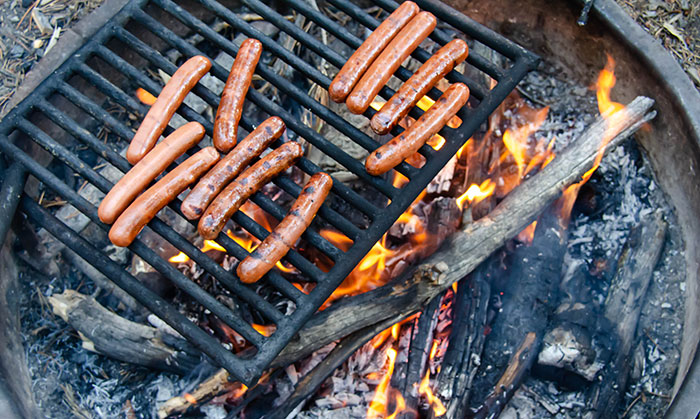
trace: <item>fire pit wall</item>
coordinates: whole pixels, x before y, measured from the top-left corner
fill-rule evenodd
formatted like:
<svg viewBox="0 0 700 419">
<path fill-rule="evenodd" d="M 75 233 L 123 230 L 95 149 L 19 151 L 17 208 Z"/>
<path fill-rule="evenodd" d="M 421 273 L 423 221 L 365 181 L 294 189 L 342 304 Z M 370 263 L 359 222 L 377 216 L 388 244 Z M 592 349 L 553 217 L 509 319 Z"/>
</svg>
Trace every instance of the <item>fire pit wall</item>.
<svg viewBox="0 0 700 419">
<path fill-rule="evenodd" d="M 594 13 L 585 28 L 575 24 L 581 9 L 578 2 L 552 2 L 545 0 L 520 0 L 516 8 L 511 1 L 504 1 L 502 7 L 492 0 L 447 0 L 448 4 L 472 18 L 501 33 L 538 54 L 545 60 L 559 68 L 567 76 L 585 85 L 595 79 L 606 60 L 606 52 L 616 59 L 617 84 L 612 93 L 613 100 L 626 104 L 641 94 L 655 99 L 658 115 L 649 128 L 637 134 L 636 138 L 647 154 L 659 182 L 675 209 L 682 227 L 687 267 L 687 292 L 684 331 L 679 368 L 674 388 L 675 398 L 693 361 L 700 336 L 700 287 L 698 273 L 700 254 L 697 243 L 700 236 L 700 185 L 695 169 L 700 166 L 700 150 L 697 124 L 682 117 L 687 111 L 669 93 L 667 76 L 655 73 L 651 65 L 629 48 L 629 44 L 637 46 L 641 43 L 634 32 L 626 31 L 624 40 L 616 37 L 602 19 Z M 606 1 L 599 1 L 596 9 L 608 12 L 617 7 Z M 689 105 L 700 106 L 697 102 Z M 688 82 L 690 89 L 695 88 Z"/>
</svg>

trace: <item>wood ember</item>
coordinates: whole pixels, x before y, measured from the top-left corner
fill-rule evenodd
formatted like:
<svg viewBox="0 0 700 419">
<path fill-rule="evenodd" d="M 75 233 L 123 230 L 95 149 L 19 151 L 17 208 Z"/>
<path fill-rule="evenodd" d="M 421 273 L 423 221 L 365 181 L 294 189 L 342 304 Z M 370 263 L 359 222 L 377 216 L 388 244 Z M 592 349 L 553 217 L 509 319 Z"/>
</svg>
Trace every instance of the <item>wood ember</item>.
<svg viewBox="0 0 700 419">
<path fill-rule="evenodd" d="M 55 314 L 59 316 L 77 330 L 83 342 L 83 347 L 90 351 L 106 355 L 122 361 L 187 375 L 199 362 L 200 353 L 180 338 L 168 336 L 162 333 L 158 329 L 129 321 L 106 309 L 93 298 L 71 290 L 66 290 L 61 294 L 57 294 L 48 298 Z"/>
<path fill-rule="evenodd" d="M 609 364 L 605 369 L 600 380 L 591 391 L 591 410 L 587 417 L 604 417 L 612 412 L 616 412 L 621 398 L 626 387 L 627 379 L 631 366 L 628 360 L 641 310 L 642 302 L 663 247 L 667 226 L 660 213 L 656 213 L 653 218 L 643 221 L 629 239 L 618 264 L 618 269 L 611 285 L 605 304 L 604 315 L 613 326 L 617 341 L 617 348 Z"/>
</svg>

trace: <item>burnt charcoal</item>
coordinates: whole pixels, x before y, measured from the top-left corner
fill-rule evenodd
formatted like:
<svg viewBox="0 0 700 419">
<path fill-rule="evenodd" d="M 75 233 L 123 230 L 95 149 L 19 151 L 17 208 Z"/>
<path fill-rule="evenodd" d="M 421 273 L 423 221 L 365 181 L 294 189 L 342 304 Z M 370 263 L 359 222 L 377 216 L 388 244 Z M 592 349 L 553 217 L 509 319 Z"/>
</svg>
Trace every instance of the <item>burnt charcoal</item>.
<svg viewBox="0 0 700 419">
<path fill-rule="evenodd" d="M 175 294 L 175 288 L 171 281 L 167 279 L 157 272 L 139 272 L 136 276 L 139 281 L 158 295 L 167 299 L 172 299 Z"/>
</svg>

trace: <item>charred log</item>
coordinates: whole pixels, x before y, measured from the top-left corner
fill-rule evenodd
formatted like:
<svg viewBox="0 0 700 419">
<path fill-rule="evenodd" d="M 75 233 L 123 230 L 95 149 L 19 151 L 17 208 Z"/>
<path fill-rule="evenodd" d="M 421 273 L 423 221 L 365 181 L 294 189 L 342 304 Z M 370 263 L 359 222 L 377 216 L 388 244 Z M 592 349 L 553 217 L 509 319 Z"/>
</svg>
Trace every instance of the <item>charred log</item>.
<svg viewBox="0 0 700 419">
<path fill-rule="evenodd" d="M 632 346 L 644 298 L 655 267 L 659 259 L 664 242 L 667 226 L 660 213 L 656 213 L 653 218 L 644 221 L 632 233 L 626 244 L 618 263 L 618 269 L 611 285 L 605 304 L 604 315 L 614 327 L 614 332 L 617 342 L 615 353 L 603 372 L 601 379 L 592 389 L 590 411 L 586 417 L 616 417 L 620 399 L 626 389 L 627 379 L 631 366 L 627 359 Z"/>
<path fill-rule="evenodd" d="M 186 375 L 199 363 L 201 354 L 181 338 L 162 333 L 158 329 L 130 321 L 106 309 L 93 298 L 71 290 L 67 290 L 62 293 L 48 297 L 55 313 L 77 330 L 83 342 L 83 347 L 87 350 L 105 355 L 126 362 Z"/>
</svg>

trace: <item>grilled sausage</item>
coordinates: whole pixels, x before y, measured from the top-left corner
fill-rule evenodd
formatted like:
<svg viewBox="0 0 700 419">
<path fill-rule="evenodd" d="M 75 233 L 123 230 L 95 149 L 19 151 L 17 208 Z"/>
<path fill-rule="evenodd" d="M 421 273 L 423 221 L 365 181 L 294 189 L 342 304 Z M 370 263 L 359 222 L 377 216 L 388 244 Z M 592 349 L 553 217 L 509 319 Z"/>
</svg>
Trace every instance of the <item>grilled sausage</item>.
<svg viewBox="0 0 700 419">
<path fill-rule="evenodd" d="M 227 152 L 233 148 L 237 141 L 237 129 L 242 114 L 243 104 L 262 51 L 262 43 L 255 39 L 250 38 L 243 41 L 234 61 L 223 91 L 215 119 L 213 135 L 213 142 L 215 147 L 222 152 Z"/>
<path fill-rule="evenodd" d="M 342 103 L 350 93 L 357 82 L 373 62 L 396 35 L 419 11 L 419 7 L 412 1 L 407 1 L 402 4 L 382 22 L 353 54 L 336 75 L 329 87 L 329 95 L 332 100 L 338 103 Z"/>
<path fill-rule="evenodd" d="M 390 170 L 417 151 L 426 141 L 441 130 L 447 122 L 451 118 L 466 104 L 469 96 L 469 90 L 467 86 L 461 83 L 456 83 L 449 87 L 439 99 L 418 120 L 402 133 L 377 149 L 367 157 L 365 166 L 368 172 L 373 175 L 380 175 Z"/>
<path fill-rule="evenodd" d="M 349 110 L 357 115 L 365 112 L 381 89 L 405 60 L 434 29 L 436 25 L 436 17 L 428 12 L 420 12 L 399 32 L 364 74 L 347 98 L 346 103 Z"/>
<path fill-rule="evenodd" d="M 117 218 L 142 191 L 172 163 L 187 150 L 197 144 L 203 137 L 205 133 L 204 127 L 196 122 L 191 122 L 179 128 L 154 147 L 149 153 L 125 174 L 114 186 L 103 199 L 98 209 L 98 215 L 101 221 L 107 224 L 112 224 Z"/>
<path fill-rule="evenodd" d="M 181 211 L 188 219 L 193 220 L 199 218 L 217 194 L 237 176 L 250 162 L 253 158 L 260 155 L 272 142 L 280 137 L 284 131 L 286 125 L 279 117 L 273 116 L 263 122 L 230 152 L 198 182 L 185 199 L 181 206 Z"/>
<path fill-rule="evenodd" d="M 145 225 L 153 219 L 157 213 L 208 170 L 219 160 L 219 155 L 214 147 L 206 147 L 189 158 L 163 177 L 154 185 L 142 194 L 119 216 L 109 232 L 110 241 L 115 245 L 125 247 L 130 245 Z"/>
<path fill-rule="evenodd" d="M 237 274 L 243 283 L 254 283 L 267 273 L 293 246 L 310 224 L 332 187 L 332 179 L 328 174 L 321 172 L 311 177 L 285 217 L 255 250 L 238 265 Z"/>
<path fill-rule="evenodd" d="M 191 58 L 178 68 L 164 87 L 155 102 L 149 110 L 134 136 L 127 150 L 126 156 L 128 161 L 133 165 L 139 161 L 152 149 L 170 121 L 174 113 L 181 104 L 188 93 L 211 67 L 210 60 L 202 56 L 196 56 Z"/>
<path fill-rule="evenodd" d="M 400 88 L 392 97 L 371 119 L 371 127 L 378 134 L 383 135 L 388 133 L 428 92 L 432 87 L 458 64 L 465 60 L 468 54 L 468 47 L 465 41 L 459 39 L 455 39 L 443 47 L 420 67 Z"/>
<path fill-rule="evenodd" d="M 215 239 L 221 231 L 229 218 L 235 213 L 246 200 L 276 176 L 291 166 L 302 154 L 302 146 L 296 142 L 288 142 L 268 154 L 247 169 L 218 195 L 205 211 L 198 224 L 198 230 L 201 236 L 207 239 Z"/>
</svg>

